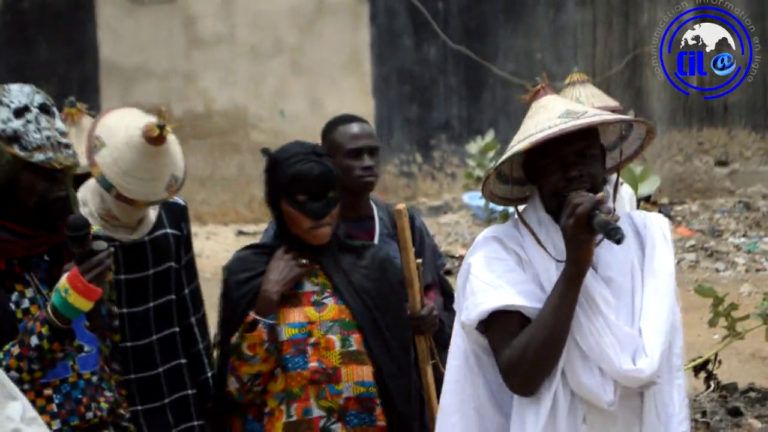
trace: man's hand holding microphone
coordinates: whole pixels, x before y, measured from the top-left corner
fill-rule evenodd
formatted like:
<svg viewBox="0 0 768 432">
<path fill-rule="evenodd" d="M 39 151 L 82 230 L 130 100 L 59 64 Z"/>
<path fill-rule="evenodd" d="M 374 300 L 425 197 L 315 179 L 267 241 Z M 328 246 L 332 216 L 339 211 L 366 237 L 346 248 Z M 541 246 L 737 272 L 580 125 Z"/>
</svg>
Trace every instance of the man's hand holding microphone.
<svg viewBox="0 0 768 432">
<path fill-rule="evenodd" d="M 616 244 L 621 244 L 624 239 L 623 230 L 617 225 L 618 217 L 605 202 L 605 194 L 601 192 L 595 195 L 585 191 L 574 191 L 567 196 L 559 222 L 563 235 L 566 251 L 566 262 L 575 265 L 581 269 L 587 269 L 591 264 L 595 248 L 595 237 L 600 234 L 610 241 Z"/>
<path fill-rule="evenodd" d="M 69 217 L 66 226 L 67 243 L 74 255 L 75 266 L 67 272 L 54 289 L 53 294 L 47 308 L 47 313 L 52 322 L 59 327 L 67 328 L 71 325 L 71 321 L 83 314 L 89 312 L 97 301 L 101 298 L 108 287 L 107 276 L 112 266 L 113 256 L 113 250 L 103 241 L 93 241 L 91 235 L 91 225 L 84 216 L 76 214 Z"/>
</svg>

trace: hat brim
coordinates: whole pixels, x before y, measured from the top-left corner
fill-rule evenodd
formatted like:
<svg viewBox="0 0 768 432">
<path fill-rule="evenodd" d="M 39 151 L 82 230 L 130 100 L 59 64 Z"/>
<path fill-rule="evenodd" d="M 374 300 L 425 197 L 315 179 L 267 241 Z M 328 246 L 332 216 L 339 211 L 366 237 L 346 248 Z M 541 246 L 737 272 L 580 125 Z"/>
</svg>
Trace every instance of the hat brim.
<svg viewBox="0 0 768 432">
<path fill-rule="evenodd" d="M 499 205 L 508 206 L 524 204 L 536 188 L 524 176 L 522 166 L 525 152 L 558 137 L 575 131 L 596 126 L 600 132 L 601 142 L 606 150 L 606 174 L 615 173 L 642 153 L 656 135 L 652 125 L 644 119 L 624 116 L 602 111 L 603 115 L 596 109 L 597 115 L 572 122 L 552 129 L 539 131 L 531 136 L 524 137 L 525 143 L 509 149 L 486 176 L 482 186 L 482 193 L 487 200 Z"/>
</svg>

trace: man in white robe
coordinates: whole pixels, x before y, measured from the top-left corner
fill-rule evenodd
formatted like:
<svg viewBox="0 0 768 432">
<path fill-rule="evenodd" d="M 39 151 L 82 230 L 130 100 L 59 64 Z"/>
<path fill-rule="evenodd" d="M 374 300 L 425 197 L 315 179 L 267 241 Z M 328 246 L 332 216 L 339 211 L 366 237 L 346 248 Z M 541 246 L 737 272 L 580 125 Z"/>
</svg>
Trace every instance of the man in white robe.
<svg viewBox="0 0 768 432">
<path fill-rule="evenodd" d="M 690 430 L 682 354 L 682 328 L 675 281 L 675 263 L 668 221 L 661 215 L 638 211 L 623 214 L 618 224 L 626 235 L 621 246 L 602 240 L 590 222 L 596 208 L 606 212 L 606 171 L 628 161 L 620 155 L 636 155 L 651 141 L 652 129 L 646 122 L 569 103 L 545 88 L 533 97 L 532 106 L 512 144 L 485 182 L 484 195 L 502 205 L 528 203 L 520 217 L 482 232 L 468 252 L 459 275 L 456 302 L 456 317 L 437 422 L 437 431 L 542 432 L 598 431 L 643 432 L 674 432 Z M 612 134 L 611 127 L 620 120 L 631 126 Z M 616 153 L 618 137 L 624 140 L 624 151 Z"/>
<path fill-rule="evenodd" d="M 32 406 L 27 398 L 7 376 L 3 370 L 0 370 L 0 424 L 5 432 L 45 432 L 50 431 L 45 424 L 37 412 Z"/>
</svg>

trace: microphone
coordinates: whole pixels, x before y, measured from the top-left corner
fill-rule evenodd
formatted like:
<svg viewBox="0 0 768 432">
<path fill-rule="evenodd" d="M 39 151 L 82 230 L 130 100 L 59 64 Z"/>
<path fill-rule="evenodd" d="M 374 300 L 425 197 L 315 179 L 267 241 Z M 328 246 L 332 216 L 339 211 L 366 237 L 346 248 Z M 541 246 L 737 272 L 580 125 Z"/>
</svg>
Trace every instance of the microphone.
<svg viewBox="0 0 768 432">
<path fill-rule="evenodd" d="M 65 232 L 68 246 L 73 253 L 76 265 L 82 265 L 89 257 L 91 249 L 91 224 L 85 217 L 79 214 L 72 214 L 67 220 Z"/>
<path fill-rule="evenodd" d="M 85 263 L 88 259 L 109 247 L 105 241 L 92 241 L 90 222 L 82 214 L 72 214 L 67 220 L 65 231 L 68 246 L 73 253 L 75 264 L 79 266 Z"/>
<path fill-rule="evenodd" d="M 590 223 L 598 233 L 602 234 L 607 239 L 613 243 L 618 245 L 622 244 L 625 238 L 625 235 L 622 228 L 597 209 L 594 209 L 590 215 Z"/>
</svg>

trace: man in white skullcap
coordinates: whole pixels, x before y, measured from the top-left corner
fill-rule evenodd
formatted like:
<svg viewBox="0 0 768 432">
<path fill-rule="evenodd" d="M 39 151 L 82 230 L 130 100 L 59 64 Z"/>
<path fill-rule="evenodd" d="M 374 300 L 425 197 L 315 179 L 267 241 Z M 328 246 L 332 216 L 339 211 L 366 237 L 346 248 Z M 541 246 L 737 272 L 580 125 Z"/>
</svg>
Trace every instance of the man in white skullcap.
<svg viewBox="0 0 768 432">
<path fill-rule="evenodd" d="M 529 95 L 530 108 L 506 152 L 485 179 L 482 191 L 487 200 L 502 205 L 528 204 L 518 217 L 484 230 L 468 252 L 458 276 L 455 321 L 437 423 L 437 431 L 532 432 L 659 432 L 689 431 L 690 423 L 682 361 L 682 328 L 675 281 L 675 263 L 669 223 L 661 214 L 636 211 L 622 214 L 618 225 L 607 223 L 624 231 L 623 244 L 602 240 L 605 217 L 605 176 L 637 156 L 653 139 L 653 127 L 643 120 L 591 108 L 564 99 L 543 83 Z"/>
<path fill-rule="evenodd" d="M 92 177 L 81 186 L 77 194 L 81 212 L 95 228 L 94 237 L 108 242 L 114 249 L 114 270 L 112 285 L 119 316 L 121 341 L 117 349 L 124 371 L 121 383 L 127 392 L 131 421 L 139 431 L 205 431 L 212 390 L 212 363 L 210 339 L 191 237 L 191 226 L 186 203 L 176 196 L 185 180 L 185 163 L 180 143 L 162 114 L 156 116 L 135 108 L 123 107 L 104 112 L 90 125 L 85 152 Z"/>
</svg>

